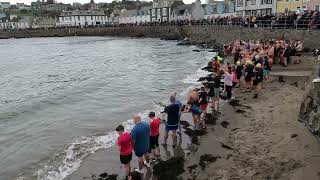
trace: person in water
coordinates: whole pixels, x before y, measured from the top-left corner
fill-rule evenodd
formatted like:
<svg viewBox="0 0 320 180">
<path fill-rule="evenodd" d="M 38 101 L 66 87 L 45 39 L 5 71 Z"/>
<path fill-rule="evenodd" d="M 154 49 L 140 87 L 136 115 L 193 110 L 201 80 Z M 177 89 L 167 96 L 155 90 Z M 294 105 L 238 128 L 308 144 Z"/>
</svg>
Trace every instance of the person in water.
<svg viewBox="0 0 320 180">
<path fill-rule="evenodd" d="M 180 105 L 176 103 L 176 100 L 174 95 L 173 94 L 170 98 L 170 103 L 172 103 L 168 106 L 166 106 L 163 112 L 168 114 L 167 118 L 165 130 L 164 139 L 163 145 L 167 145 L 167 141 L 168 137 L 170 131 L 172 131 L 172 136 L 173 146 L 175 147 L 177 144 L 177 129 L 179 128 L 180 110 Z"/>
<path fill-rule="evenodd" d="M 160 157 L 159 139 L 159 134 L 160 122 L 160 118 L 156 117 L 155 112 L 151 112 L 149 113 L 150 123 L 150 146 L 149 153 L 152 153 L 153 155 L 153 157 L 158 158 Z"/>
<path fill-rule="evenodd" d="M 117 137 L 117 142 L 118 148 L 120 152 L 120 160 L 121 164 L 123 164 L 125 171 L 125 175 L 128 176 L 131 170 L 131 166 L 130 163 L 132 159 L 132 151 L 131 138 L 129 132 L 124 132 L 124 127 L 123 125 L 119 125 L 116 129 L 116 130 L 119 135 L 118 139 Z"/>
<path fill-rule="evenodd" d="M 132 130 L 131 133 L 132 146 L 133 146 L 135 153 L 138 159 L 138 164 L 139 168 L 135 170 L 141 174 L 145 173 L 143 171 L 143 167 L 144 163 L 147 167 L 150 167 L 148 151 L 149 151 L 150 141 L 150 127 L 148 123 L 144 122 L 141 121 L 141 117 L 139 115 L 135 115 L 133 118 L 135 125 Z"/>
</svg>

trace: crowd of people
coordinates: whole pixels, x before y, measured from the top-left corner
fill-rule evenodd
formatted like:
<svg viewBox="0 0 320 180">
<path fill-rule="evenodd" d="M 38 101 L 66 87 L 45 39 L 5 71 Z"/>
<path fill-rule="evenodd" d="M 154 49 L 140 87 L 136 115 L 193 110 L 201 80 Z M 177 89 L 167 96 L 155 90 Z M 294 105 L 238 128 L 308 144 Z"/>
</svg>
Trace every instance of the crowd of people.
<svg viewBox="0 0 320 180">
<path fill-rule="evenodd" d="M 260 15 L 262 14 L 245 16 L 244 17 L 240 16 L 223 16 L 211 17 L 205 18 L 201 20 L 190 20 L 186 19 L 182 20 L 177 20 L 166 22 L 152 22 L 142 23 L 120 24 L 116 26 L 138 26 L 136 25 L 143 26 L 173 26 L 196 25 L 222 25 L 231 26 L 254 27 L 267 27 L 272 28 L 287 29 L 291 28 L 296 29 L 320 29 L 320 21 L 319 12 L 315 11 L 304 11 L 302 12 L 295 12 L 285 13 L 277 15 Z"/>
<path fill-rule="evenodd" d="M 204 118 L 206 115 L 209 103 L 211 103 L 212 111 L 219 112 L 219 100 L 224 95 L 227 101 L 232 101 L 234 88 L 241 88 L 243 94 L 253 91 L 253 98 L 258 98 L 262 91 L 263 83 L 271 80 L 269 74 L 272 69 L 273 64 L 279 63 L 284 66 L 295 63 L 301 63 L 300 55 L 303 49 L 303 43 L 299 41 L 291 41 L 275 40 L 263 41 L 237 41 L 229 45 L 225 45 L 223 52 L 218 53 L 208 64 L 205 69 L 212 73 L 200 81 L 204 84 L 189 91 L 186 101 L 186 105 L 184 105 L 176 98 L 176 94 L 170 95 L 170 105 L 164 107 L 163 113 L 167 113 L 167 119 L 165 123 L 162 145 L 167 147 L 167 141 L 170 131 L 172 135 L 172 145 L 175 149 L 177 145 L 177 131 L 181 132 L 180 125 L 180 119 L 182 112 L 192 112 L 194 130 L 205 130 L 206 126 Z M 135 180 L 139 179 L 144 172 L 143 167 L 150 167 L 150 162 L 154 161 L 160 158 L 159 138 L 160 134 L 160 126 L 162 122 L 159 117 L 156 116 L 155 112 L 150 112 L 147 120 L 142 120 L 140 116 L 136 114 L 133 118 L 135 125 L 129 134 L 121 124 L 116 129 L 119 135 L 117 142 L 120 153 L 120 161 L 123 165 L 127 179 Z M 132 152 L 134 152 L 138 162 L 138 168 L 132 171 L 131 164 L 132 156 Z"/>
</svg>

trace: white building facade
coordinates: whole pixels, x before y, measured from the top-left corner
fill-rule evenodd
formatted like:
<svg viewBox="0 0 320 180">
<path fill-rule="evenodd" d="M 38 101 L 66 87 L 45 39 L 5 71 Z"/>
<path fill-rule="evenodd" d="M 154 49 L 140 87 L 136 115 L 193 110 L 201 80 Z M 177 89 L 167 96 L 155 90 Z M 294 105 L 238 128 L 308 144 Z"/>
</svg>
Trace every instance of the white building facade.
<svg viewBox="0 0 320 180">
<path fill-rule="evenodd" d="M 236 0 L 236 4 L 235 9 L 237 17 L 238 16 L 259 15 L 268 15 L 275 14 L 276 12 L 276 6 L 277 0 Z"/>
<path fill-rule="evenodd" d="M 103 13 L 105 12 L 97 11 L 92 11 L 88 10 L 84 11 L 77 10 L 75 11 L 64 11 L 60 14 L 59 19 L 59 23 L 58 21 L 57 26 L 73 26 L 82 27 L 89 26 L 104 25 L 108 23 L 108 17 Z"/>
</svg>

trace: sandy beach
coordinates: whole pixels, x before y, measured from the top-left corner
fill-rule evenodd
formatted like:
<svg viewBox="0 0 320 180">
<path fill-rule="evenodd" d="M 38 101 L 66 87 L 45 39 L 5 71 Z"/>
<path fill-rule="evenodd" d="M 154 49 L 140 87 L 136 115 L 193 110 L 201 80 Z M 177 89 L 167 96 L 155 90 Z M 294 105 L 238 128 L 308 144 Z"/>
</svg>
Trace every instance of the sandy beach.
<svg viewBox="0 0 320 180">
<path fill-rule="evenodd" d="M 300 105 L 304 94 L 305 83 L 309 80 L 316 62 L 315 58 L 307 55 L 302 63 L 284 68 L 277 65 L 273 68 L 273 81 L 264 84 L 263 94 L 257 99 L 252 99 L 253 93 L 241 93 L 240 89 L 235 90 L 236 99 L 230 103 L 226 103 L 222 106 L 221 113 L 215 124 L 209 124 L 207 129 L 206 134 L 198 133 L 190 129 L 191 119 L 191 113 L 184 113 L 182 117 L 183 123 L 183 132 L 179 139 L 180 144 L 177 149 L 172 148 L 170 140 L 168 148 L 161 146 L 162 159 L 164 163 L 168 160 L 172 160 L 177 164 L 176 157 L 184 157 L 182 173 L 178 169 L 166 175 L 159 177 L 153 174 L 157 169 L 148 169 L 144 179 L 223 179 L 292 179 L 296 180 L 305 179 L 316 180 L 320 179 L 320 142 L 298 119 Z M 88 157 L 77 171 L 67 178 L 71 180 L 84 179 L 90 179 L 104 172 L 111 174 L 117 174 L 119 180 L 124 177 L 118 158 L 118 153 L 115 147 L 106 150 L 100 151 Z M 167 164 L 169 169 L 176 169 L 179 165 Z M 285 82 L 278 82 L 278 76 L 283 76 Z M 137 168 L 137 163 L 134 159 L 132 165 Z"/>
<path fill-rule="evenodd" d="M 302 123 L 298 122 L 299 109 L 304 93 L 304 82 L 308 80 L 314 67 L 315 58 L 307 56 L 301 64 L 297 65 L 292 65 L 287 68 L 276 66 L 273 71 L 274 74 L 282 74 L 286 82 L 281 83 L 277 81 L 277 75 L 275 75 L 272 83 L 265 83 L 265 89 L 260 97 L 254 101 L 251 94 L 242 94 L 236 90 L 236 95 L 237 103 L 227 104 L 224 107 L 223 112 L 213 131 L 209 131 L 208 135 L 201 138 L 199 150 L 186 161 L 186 166 L 189 170 L 183 175 L 183 179 L 291 179 L 312 179 L 316 180 L 320 179 L 320 148 L 319 139 L 312 135 Z M 199 161 L 206 153 L 218 157 L 216 162 L 206 161 L 207 166 L 204 168 L 199 168 Z M 229 123 L 228 128 L 223 128 L 220 124 L 225 121 Z M 221 148 L 222 143 L 228 145 L 231 149 Z M 217 140 L 221 145 L 217 146 Z"/>
</svg>

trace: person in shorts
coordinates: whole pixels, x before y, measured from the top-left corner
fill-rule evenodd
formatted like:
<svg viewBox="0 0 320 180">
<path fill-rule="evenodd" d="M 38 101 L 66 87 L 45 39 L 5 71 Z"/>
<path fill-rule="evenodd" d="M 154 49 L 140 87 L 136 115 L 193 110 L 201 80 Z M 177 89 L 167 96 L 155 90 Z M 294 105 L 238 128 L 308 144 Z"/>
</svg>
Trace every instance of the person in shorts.
<svg viewBox="0 0 320 180">
<path fill-rule="evenodd" d="M 151 112 L 149 113 L 150 123 L 150 146 L 149 153 L 152 153 L 155 158 L 159 158 L 160 156 L 159 140 L 158 142 L 159 136 L 160 120 L 157 116 L 156 118 L 155 112 Z"/>
<path fill-rule="evenodd" d="M 131 131 L 131 141 L 136 157 L 137 155 L 138 160 L 138 164 L 139 168 L 135 170 L 141 174 L 145 173 L 143 171 L 143 167 L 144 163 L 147 167 L 150 167 L 148 151 L 149 151 L 150 141 L 150 127 L 148 123 L 141 121 L 141 117 L 139 115 L 135 115 L 133 118 L 135 125 Z M 145 162 L 144 160 L 145 158 Z"/>
<path fill-rule="evenodd" d="M 165 130 L 164 140 L 163 145 L 167 145 L 167 141 L 169 132 L 172 131 L 172 136 L 173 144 L 174 148 L 177 144 L 177 129 L 179 128 L 180 110 L 180 105 L 175 103 L 177 102 L 176 101 L 175 96 L 171 96 L 170 99 L 170 105 L 166 107 L 165 108 L 163 112 L 168 114 L 167 118 Z"/>
<path fill-rule="evenodd" d="M 124 132 L 124 126 L 120 125 L 116 128 L 116 130 L 119 135 L 118 139 L 117 137 L 117 142 L 118 148 L 120 152 L 120 161 L 124 166 L 126 176 L 128 176 L 131 170 L 131 166 L 130 163 L 132 159 L 132 151 L 131 138 L 129 132 Z"/>
</svg>

